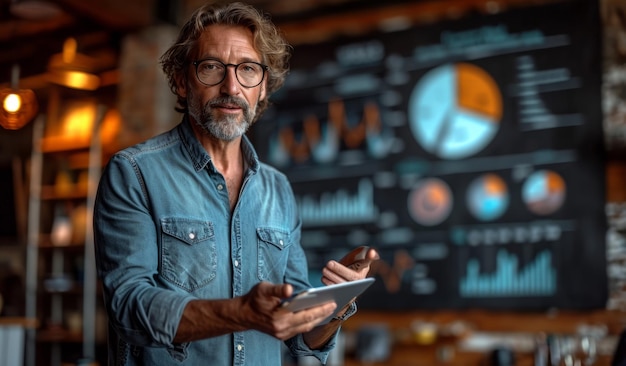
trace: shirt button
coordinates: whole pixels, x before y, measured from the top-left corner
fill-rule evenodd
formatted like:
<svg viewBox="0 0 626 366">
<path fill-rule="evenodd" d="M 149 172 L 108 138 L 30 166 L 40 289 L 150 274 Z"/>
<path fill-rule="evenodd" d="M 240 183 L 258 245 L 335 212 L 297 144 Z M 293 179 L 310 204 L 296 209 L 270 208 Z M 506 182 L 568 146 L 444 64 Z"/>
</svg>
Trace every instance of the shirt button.
<svg viewBox="0 0 626 366">
<path fill-rule="evenodd" d="M 283 240 L 279 240 L 279 243 L 282 247 L 283 245 Z"/>
<path fill-rule="evenodd" d="M 236 259 L 234 262 L 235 267 L 238 267 L 239 263 Z"/>
<path fill-rule="evenodd" d="M 193 240 L 195 238 L 195 234 L 194 233 L 190 233 L 189 232 L 188 237 Z"/>
<path fill-rule="evenodd" d="M 217 189 L 221 191 L 222 189 L 223 191 L 223 185 L 222 184 L 218 184 Z"/>
<path fill-rule="evenodd" d="M 240 351 L 242 350 L 243 346 L 240 344 L 237 345 L 237 350 Z"/>
</svg>

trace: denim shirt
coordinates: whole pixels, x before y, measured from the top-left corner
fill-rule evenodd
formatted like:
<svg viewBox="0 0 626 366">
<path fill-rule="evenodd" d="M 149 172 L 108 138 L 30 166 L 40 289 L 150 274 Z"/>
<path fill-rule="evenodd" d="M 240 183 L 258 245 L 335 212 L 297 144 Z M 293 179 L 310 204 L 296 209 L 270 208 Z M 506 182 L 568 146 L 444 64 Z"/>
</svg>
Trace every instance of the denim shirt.
<svg viewBox="0 0 626 366">
<path fill-rule="evenodd" d="M 244 295 L 260 281 L 292 284 L 295 292 L 309 287 L 306 257 L 300 242 L 301 224 L 290 184 L 282 173 L 260 162 L 249 140 L 244 136 L 241 146 L 247 168 L 237 204 L 231 214 L 225 178 L 215 169 L 210 157 L 194 135 L 189 122 L 187 118 L 170 131 L 114 154 L 104 170 L 98 189 L 94 212 L 94 228 L 97 270 L 102 283 L 109 321 L 109 365 L 281 365 L 281 341 L 262 332 L 251 330 L 180 344 L 172 342 L 184 309 L 192 299 L 224 299 Z M 284 342 L 294 356 L 313 355 L 325 363 L 329 351 L 335 346 L 334 336 L 322 350 L 309 350 L 300 335 Z"/>
</svg>

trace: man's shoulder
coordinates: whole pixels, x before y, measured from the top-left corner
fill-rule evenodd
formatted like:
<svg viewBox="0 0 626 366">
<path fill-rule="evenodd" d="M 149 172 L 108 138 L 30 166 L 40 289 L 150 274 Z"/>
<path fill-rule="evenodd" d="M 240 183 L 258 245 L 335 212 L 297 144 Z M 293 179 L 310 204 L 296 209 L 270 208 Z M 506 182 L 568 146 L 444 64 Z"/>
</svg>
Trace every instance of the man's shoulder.
<svg viewBox="0 0 626 366">
<path fill-rule="evenodd" d="M 119 155 L 129 157 L 136 157 L 149 154 L 157 154 L 162 151 L 169 148 L 173 145 L 180 143 L 181 140 L 178 131 L 178 126 L 177 126 L 169 130 L 158 134 L 140 142 L 131 145 L 117 152 L 116 155 Z"/>
<path fill-rule="evenodd" d="M 259 165 L 260 167 L 259 171 L 264 175 L 274 177 L 283 180 L 288 181 L 288 179 L 284 172 L 273 166 L 268 164 L 261 161 L 259 161 Z"/>
</svg>

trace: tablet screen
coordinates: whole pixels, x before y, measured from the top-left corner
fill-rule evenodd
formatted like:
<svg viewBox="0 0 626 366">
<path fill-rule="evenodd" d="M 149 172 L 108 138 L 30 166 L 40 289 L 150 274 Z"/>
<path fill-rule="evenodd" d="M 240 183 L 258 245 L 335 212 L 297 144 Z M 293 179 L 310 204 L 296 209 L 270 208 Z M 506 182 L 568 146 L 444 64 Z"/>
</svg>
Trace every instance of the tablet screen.
<svg viewBox="0 0 626 366">
<path fill-rule="evenodd" d="M 333 314 L 324 320 L 321 324 L 327 323 L 340 312 L 343 307 L 369 287 L 375 280 L 374 278 L 365 278 L 365 279 L 324 286 L 309 289 L 284 300 L 282 306 L 294 312 L 305 309 L 328 302 L 333 301 L 337 304 L 337 308 Z"/>
</svg>

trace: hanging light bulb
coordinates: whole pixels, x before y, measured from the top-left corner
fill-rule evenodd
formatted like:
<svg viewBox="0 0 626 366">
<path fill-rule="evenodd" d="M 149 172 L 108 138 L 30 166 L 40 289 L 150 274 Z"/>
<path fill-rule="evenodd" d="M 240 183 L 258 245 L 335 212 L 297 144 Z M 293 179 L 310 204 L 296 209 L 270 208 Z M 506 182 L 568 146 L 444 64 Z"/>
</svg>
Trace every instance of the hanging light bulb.
<svg viewBox="0 0 626 366">
<path fill-rule="evenodd" d="M 18 89 L 19 77 L 19 66 L 14 64 L 12 71 L 12 79 L 10 88 L 0 89 L 0 100 L 2 100 L 2 108 L 0 108 L 0 126 L 9 130 L 16 130 L 21 128 L 29 122 L 36 115 L 38 108 L 37 100 L 34 92 L 29 89 Z"/>
<path fill-rule="evenodd" d="M 7 112 L 12 113 L 16 113 L 21 107 L 22 102 L 21 98 L 18 94 L 12 93 L 6 96 L 3 102 L 3 107 Z"/>
</svg>

